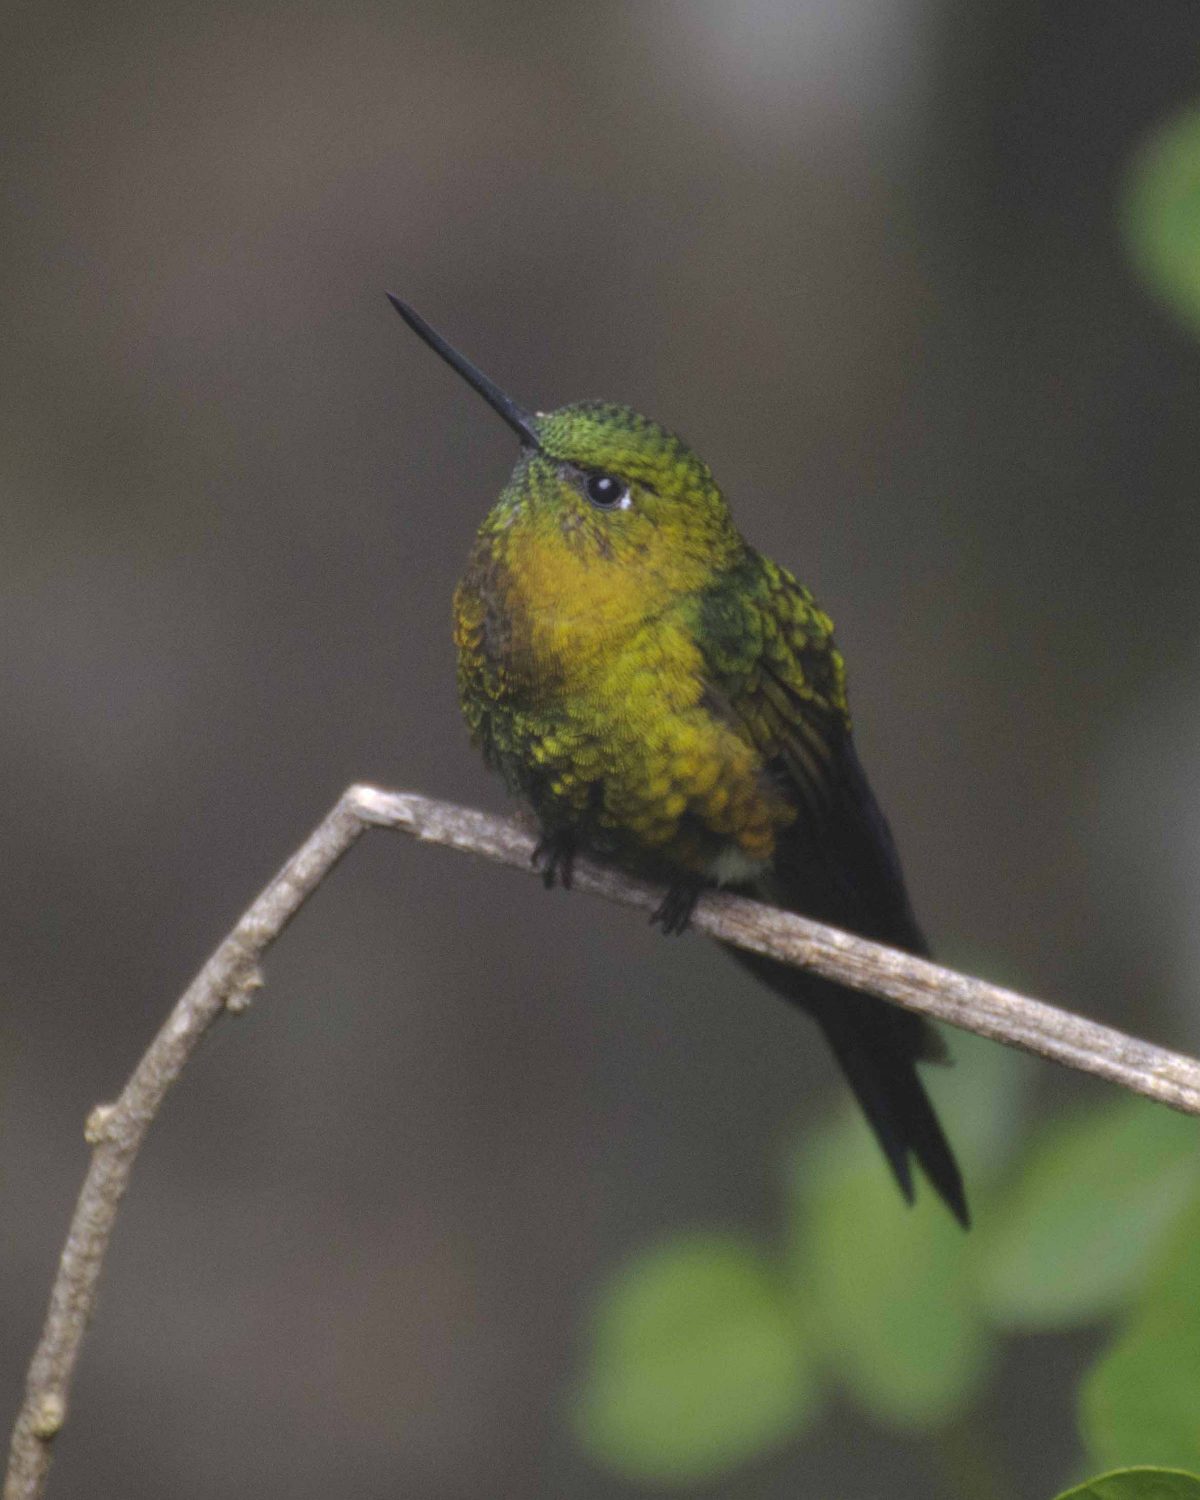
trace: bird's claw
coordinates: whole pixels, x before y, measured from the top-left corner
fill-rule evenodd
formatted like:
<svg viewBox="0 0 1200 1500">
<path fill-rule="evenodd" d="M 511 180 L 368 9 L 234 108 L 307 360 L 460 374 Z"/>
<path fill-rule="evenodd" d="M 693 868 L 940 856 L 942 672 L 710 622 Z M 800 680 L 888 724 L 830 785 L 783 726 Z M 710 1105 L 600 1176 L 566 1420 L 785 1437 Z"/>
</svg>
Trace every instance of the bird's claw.
<svg viewBox="0 0 1200 1500">
<path fill-rule="evenodd" d="M 675 882 L 668 888 L 663 899 L 650 918 L 651 925 L 659 924 L 666 935 L 679 935 L 687 930 L 695 907 L 703 889 L 702 883 L 694 881 Z"/>
<path fill-rule="evenodd" d="M 571 890 L 575 852 L 575 844 L 568 836 L 561 834 L 547 834 L 540 839 L 531 856 L 531 863 L 541 874 L 544 886 L 549 891 L 557 882 L 566 890 Z"/>
</svg>

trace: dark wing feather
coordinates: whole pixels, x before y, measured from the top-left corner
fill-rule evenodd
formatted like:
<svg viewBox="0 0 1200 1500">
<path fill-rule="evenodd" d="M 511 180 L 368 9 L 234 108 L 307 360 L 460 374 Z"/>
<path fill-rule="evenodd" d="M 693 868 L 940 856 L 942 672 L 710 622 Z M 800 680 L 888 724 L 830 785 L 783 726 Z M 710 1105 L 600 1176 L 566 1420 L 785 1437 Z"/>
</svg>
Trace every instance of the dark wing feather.
<svg viewBox="0 0 1200 1500">
<path fill-rule="evenodd" d="M 774 864 L 757 892 L 778 905 L 917 954 L 929 952 L 911 909 L 892 835 L 866 779 L 852 741 L 841 662 L 832 641 L 832 627 L 806 591 L 785 573 L 751 552 L 752 575 L 724 599 L 720 613 L 727 634 L 706 649 L 714 696 L 758 747 L 776 787 L 796 806 L 797 819 L 780 837 Z M 812 1015 L 824 1031 L 907 1200 L 913 1197 L 911 1159 L 915 1157 L 955 1216 L 966 1226 L 968 1217 L 961 1174 L 915 1068 L 919 1061 L 944 1061 L 946 1052 L 936 1031 L 916 1015 L 769 959 L 730 949 L 733 956 L 771 988 Z"/>
</svg>

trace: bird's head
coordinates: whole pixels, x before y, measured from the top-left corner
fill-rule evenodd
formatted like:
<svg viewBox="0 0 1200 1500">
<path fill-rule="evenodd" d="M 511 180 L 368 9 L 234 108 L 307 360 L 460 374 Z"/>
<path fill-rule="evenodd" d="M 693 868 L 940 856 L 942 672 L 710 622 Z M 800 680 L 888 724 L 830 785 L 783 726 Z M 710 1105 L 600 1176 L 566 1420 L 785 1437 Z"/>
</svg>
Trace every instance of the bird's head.
<svg viewBox="0 0 1200 1500">
<path fill-rule="evenodd" d="M 627 407 L 600 401 L 578 402 L 545 413 L 524 411 L 452 347 L 405 302 L 389 298 L 404 321 L 470 384 L 516 433 L 522 446 L 519 460 L 487 524 L 491 529 L 526 528 L 565 538 L 580 557 L 592 554 L 597 562 L 630 563 L 677 589 L 695 589 L 740 554 L 744 546 L 733 524 L 725 500 L 707 465 L 675 434 Z"/>
</svg>

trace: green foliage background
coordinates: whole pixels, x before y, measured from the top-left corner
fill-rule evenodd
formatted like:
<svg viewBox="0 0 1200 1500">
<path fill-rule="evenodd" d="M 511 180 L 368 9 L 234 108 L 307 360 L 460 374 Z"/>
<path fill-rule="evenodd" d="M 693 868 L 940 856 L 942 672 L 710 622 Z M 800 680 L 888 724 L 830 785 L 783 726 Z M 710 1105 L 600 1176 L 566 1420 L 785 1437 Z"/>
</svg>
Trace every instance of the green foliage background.
<svg viewBox="0 0 1200 1500">
<path fill-rule="evenodd" d="M 1080 1395 L 1080 1433 L 1090 1466 L 1152 1462 L 1200 1470 L 1200 1122 L 1139 1099 L 1109 1095 L 1048 1123 L 1029 1143 L 1020 1138 L 1031 1064 L 1001 1046 L 956 1036 L 956 1067 L 931 1082 L 971 1183 L 975 1226 L 965 1235 L 927 1192 L 910 1211 L 900 1200 L 862 1121 L 848 1112 L 786 1154 L 781 1175 L 781 1232 L 772 1244 L 716 1230 L 688 1232 L 636 1255 L 613 1275 L 595 1309 L 585 1374 L 572 1411 L 579 1438 L 602 1464 L 647 1482 L 692 1485 L 802 1435 L 835 1390 L 849 1396 L 870 1419 L 917 1439 L 935 1441 L 970 1419 L 987 1399 L 989 1378 L 1008 1338 L 1099 1323 L 1107 1329 L 1105 1346 L 1085 1376 Z"/>
<path fill-rule="evenodd" d="M 1200 1495 L 1200 1480 L 1193 1475 L 1168 1469 L 1143 1467 L 1120 1470 L 1099 1476 L 1064 1493 L 1058 1500 L 1196 1500 Z"/>
</svg>

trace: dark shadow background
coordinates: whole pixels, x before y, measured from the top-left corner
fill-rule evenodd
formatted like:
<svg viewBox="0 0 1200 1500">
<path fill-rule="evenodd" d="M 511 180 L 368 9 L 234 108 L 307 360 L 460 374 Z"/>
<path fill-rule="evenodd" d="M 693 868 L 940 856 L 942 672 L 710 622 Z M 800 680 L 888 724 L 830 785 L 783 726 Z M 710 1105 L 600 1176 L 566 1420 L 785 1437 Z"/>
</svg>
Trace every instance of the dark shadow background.
<svg viewBox="0 0 1200 1500">
<path fill-rule="evenodd" d="M 514 458 L 511 435 L 397 323 L 382 290 L 400 290 L 521 400 L 544 407 L 595 394 L 630 402 L 684 432 L 714 466 L 749 537 L 812 584 L 840 627 L 864 757 L 902 845 L 917 906 L 944 957 L 1183 1048 L 1200 1046 L 1195 996 L 1200 891 L 1197 348 L 1134 278 L 1117 229 L 1122 174 L 1145 133 L 1200 93 L 1194 5 L 828 0 L 629 4 L 116 5 L 12 4 L 0 21 L 5 321 L 0 348 L 0 774 L 0 1411 L 13 1409 L 84 1160 L 83 1116 L 117 1090 L 165 1009 L 254 892 L 352 779 L 502 806 L 466 741 L 455 702 L 448 599 L 473 533 Z M 352 856 L 272 955 L 260 1003 L 206 1046 L 149 1142 L 119 1227 L 51 1486 L 56 1497 L 634 1495 L 575 1453 L 561 1418 L 591 1286 L 646 1238 L 690 1223 L 773 1224 L 777 1144 L 840 1095 L 829 1059 L 798 1020 L 694 940 L 668 944 L 627 913 L 541 890 L 523 877 L 379 834 Z M 844 1410 L 802 1445 L 719 1486 L 720 1496 L 934 1494 L 928 1462 Z M 992 1417 L 1019 1495 L 1044 1496 L 1074 1458 L 1071 1360 L 1056 1345 L 1009 1368 Z M 1043 1098 L 1098 1088 L 1043 1069 Z"/>
</svg>

